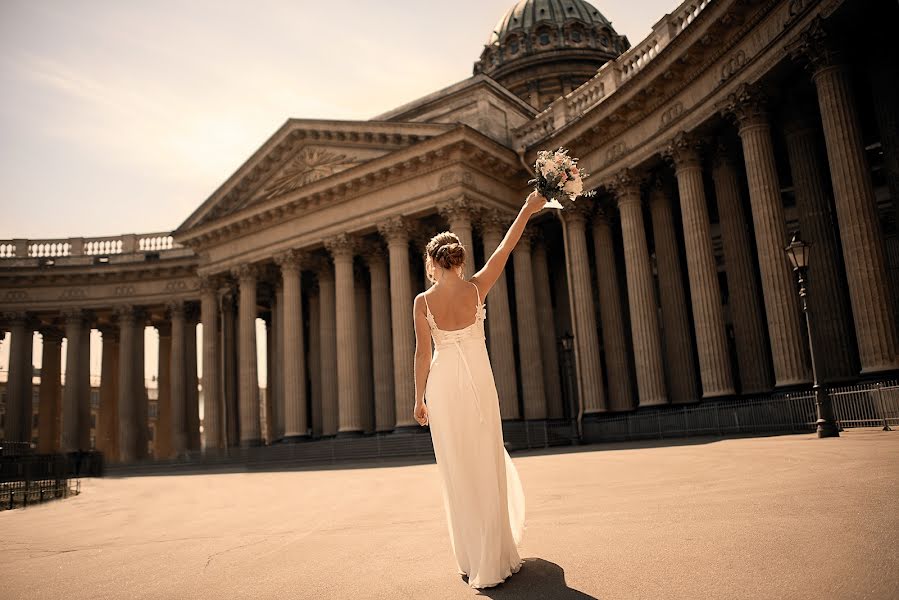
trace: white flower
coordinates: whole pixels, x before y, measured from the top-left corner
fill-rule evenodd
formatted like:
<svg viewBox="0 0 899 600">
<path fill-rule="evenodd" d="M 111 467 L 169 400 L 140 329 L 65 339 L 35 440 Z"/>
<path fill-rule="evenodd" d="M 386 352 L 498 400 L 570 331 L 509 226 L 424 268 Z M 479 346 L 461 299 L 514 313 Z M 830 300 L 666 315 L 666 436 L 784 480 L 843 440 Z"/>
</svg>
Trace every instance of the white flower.
<svg viewBox="0 0 899 600">
<path fill-rule="evenodd" d="M 563 191 L 571 195 L 580 195 L 583 191 L 583 184 L 580 177 L 575 177 L 568 180 L 563 187 Z"/>
</svg>

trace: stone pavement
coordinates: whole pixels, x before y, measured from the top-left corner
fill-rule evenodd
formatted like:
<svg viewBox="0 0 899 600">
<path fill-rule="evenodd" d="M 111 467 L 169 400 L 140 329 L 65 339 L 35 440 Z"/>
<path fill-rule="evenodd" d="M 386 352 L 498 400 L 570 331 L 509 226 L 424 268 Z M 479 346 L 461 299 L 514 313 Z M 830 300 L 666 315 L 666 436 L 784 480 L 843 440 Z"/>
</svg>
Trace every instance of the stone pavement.
<svg viewBox="0 0 899 600">
<path fill-rule="evenodd" d="M 513 454 L 526 493 L 527 521 L 520 552 L 526 565 L 502 585 L 479 592 L 491 598 L 629 600 L 633 599 L 899 599 L 899 432 L 850 428 L 837 439 L 817 439 L 813 434 L 731 439 L 703 438 L 598 445 Z M 478 595 L 454 571 L 435 464 L 394 464 L 375 467 L 84 479 L 81 496 L 0 514 L 0 598 L 79 598 L 275 598 L 432 599 L 468 598 Z"/>
</svg>

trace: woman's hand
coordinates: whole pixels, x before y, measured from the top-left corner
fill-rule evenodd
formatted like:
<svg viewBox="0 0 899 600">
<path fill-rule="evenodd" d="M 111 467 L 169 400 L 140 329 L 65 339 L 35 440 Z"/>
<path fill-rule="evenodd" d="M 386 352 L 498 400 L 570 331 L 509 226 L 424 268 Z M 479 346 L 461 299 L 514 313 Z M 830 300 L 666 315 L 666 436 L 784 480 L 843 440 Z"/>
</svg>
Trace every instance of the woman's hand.
<svg viewBox="0 0 899 600">
<path fill-rule="evenodd" d="M 532 214 L 540 211 L 548 200 L 534 189 L 529 195 L 526 200 L 525 204 L 528 208 Z"/>
<path fill-rule="evenodd" d="M 422 401 L 416 401 L 414 409 L 414 417 L 417 422 L 422 426 L 428 425 L 428 412 L 426 404 Z"/>
</svg>

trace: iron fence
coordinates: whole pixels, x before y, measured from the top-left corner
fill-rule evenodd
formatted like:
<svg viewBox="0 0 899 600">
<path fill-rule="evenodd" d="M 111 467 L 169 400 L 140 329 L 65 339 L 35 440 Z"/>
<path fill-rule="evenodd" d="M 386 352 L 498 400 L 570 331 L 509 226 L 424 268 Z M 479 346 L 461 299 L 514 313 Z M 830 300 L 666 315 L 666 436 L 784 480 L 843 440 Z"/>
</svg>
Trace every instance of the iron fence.
<svg viewBox="0 0 899 600">
<path fill-rule="evenodd" d="M 814 396 L 810 389 L 764 396 L 706 401 L 691 405 L 647 407 L 624 413 L 586 415 L 583 422 L 583 438 L 578 440 L 576 424 L 572 419 L 525 420 L 502 422 L 505 447 L 510 451 L 576 444 L 707 435 L 720 436 L 745 434 L 814 432 L 817 418 Z M 434 460 L 434 451 L 427 428 L 414 428 L 406 431 L 378 433 L 356 437 L 335 437 L 255 447 L 234 447 L 187 452 L 177 459 L 161 460 L 150 459 L 124 464 L 106 464 L 103 469 L 111 475 L 131 475 L 215 468 L 241 470 L 260 470 L 293 466 L 338 464 L 362 461 L 378 461 L 400 457 L 418 460 Z M 842 428 L 899 425 L 899 385 L 894 381 L 832 388 L 830 392 L 838 425 Z"/>
<path fill-rule="evenodd" d="M 655 407 L 614 415 L 600 415 L 584 422 L 584 438 L 591 442 L 706 435 L 720 435 L 750 433 L 809 432 L 816 430 L 817 415 L 814 394 L 809 391 L 773 394 L 768 396 L 723 400 L 714 400 L 692 405 Z M 885 430 L 892 430 L 890 425 L 899 425 L 899 385 L 894 381 L 831 388 L 829 392 L 838 428 L 881 426 Z"/>
</svg>

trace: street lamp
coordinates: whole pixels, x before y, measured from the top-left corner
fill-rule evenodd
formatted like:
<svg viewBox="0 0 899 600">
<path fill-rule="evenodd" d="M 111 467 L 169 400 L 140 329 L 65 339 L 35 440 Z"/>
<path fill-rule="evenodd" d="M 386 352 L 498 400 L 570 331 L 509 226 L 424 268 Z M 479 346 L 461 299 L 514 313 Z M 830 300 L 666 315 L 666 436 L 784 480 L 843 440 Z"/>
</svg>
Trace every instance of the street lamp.
<svg viewBox="0 0 899 600">
<path fill-rule="evenodd" d="M 797 273 L 801 305 L 806 321 L 813 380 L 813 390 L 815 398 L 817 415 L 816 425 L 818 437 L 839 437 L 839 432 L 836 425 L 829 394 L 825 388 L 820 385 L 817 372 L 817 362 L 808 307 L 807 291 L 805 277 L 808 265 L 810 245 L 800 240 L 798 232 L 794 232 L 791 242 L 785 249 L 793 269 Z"/>
</svg>

